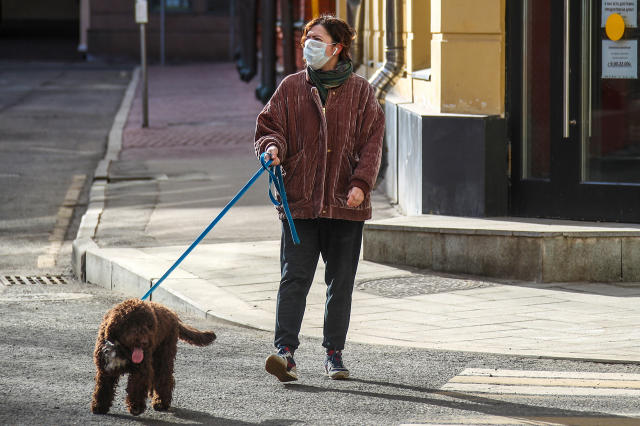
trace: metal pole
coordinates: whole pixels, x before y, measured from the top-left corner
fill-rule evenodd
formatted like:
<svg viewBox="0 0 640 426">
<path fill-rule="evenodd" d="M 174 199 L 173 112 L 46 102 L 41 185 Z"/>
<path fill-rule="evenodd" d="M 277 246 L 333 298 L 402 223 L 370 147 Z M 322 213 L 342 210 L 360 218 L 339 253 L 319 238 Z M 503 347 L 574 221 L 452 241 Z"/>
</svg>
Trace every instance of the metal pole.
<svg viewBox="0 0 640 426">
<path fill-rule="evenodd" d="M 140 25 L 141 55 L 142 77 L 143 81 L 142 92 L 142 100 L 143 116 L 142 127 L 147 129 L 149 120 L 148 119 L 148 84 L 147 65 L 146 42 L 146 24 L 142 23 Z"/>
<path fill-rule="evenodd" d="M 160 0 L 160 61 L 161 65 L 165 65 L 165 0 Z"/>
</svg>

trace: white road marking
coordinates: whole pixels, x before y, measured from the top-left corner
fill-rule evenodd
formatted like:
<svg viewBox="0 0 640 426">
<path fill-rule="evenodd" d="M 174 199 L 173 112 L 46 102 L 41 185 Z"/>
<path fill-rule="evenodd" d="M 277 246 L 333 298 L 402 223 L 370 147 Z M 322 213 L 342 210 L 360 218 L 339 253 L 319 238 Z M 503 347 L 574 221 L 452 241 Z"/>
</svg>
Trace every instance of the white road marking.
<svg viewBox="0 0 640 426">
<path fill-rule="evenodd" d="M 621 396 L 636 397 L 640 396 L 640 374 L 607 373 L 514 370 L 475 369 L 465 369 L 441 388 L 446 391 L 477 393 L 532 395 L 596 396 Z"/>
<path fill-rule="evenodd" d="M 458 376 L 486 376 L 505 377 L 560 378 L 594 379 L 613 380 L 640 380 L 640 374 L 622 373 L 583 372 L 552 371 L 532 370 L 517 370 L 495 369 L 490 369 L 470 368 L 462 371 Z"/>
<path fill-rule="evenodd" d="M 27 293 L 23 294 L 20 294 L 8 296 L 0 296 L 0 302 L 31 302 L 50 301 L 73 300 L 88 298 L 94 297 L 93 295 L 85 293 Z"/>
<path fill-rule="evenodd" d="M 564 386 L 560 387 L 544 386 L 524 386 L 500 385 L 448 383 L 441 390 L 450 391 L 473 393 L 508 394 L 527 395 L 553 395 L 576 396 L 617 396 L 640 397 L 640 389 L 595 388 L 573 387 Z"/>
<path fill-rule="evenodd" d="M 600 426 L 604 425 L 619 426 L 634 426 L 638 425 L 638 419 L 623 413 L 618 414 L 614 413 L 607 413 L 606 415 L 597 417 L 577 416 L 482 416 L 466 417 L 468 416 L 451 417 L 440 419 L 436 422 L 429 421 L 425 423 L 403 424 L 400 426 L 436 426 L 469 425 L 533 425 L 556 426 L 576 425 L 587 426 Z"/>
<path fill-rule="evenodd" d="M 26 149 L 33 151 L 37 151 L 54 153 L 66 155 L 71 155 L 75 156 L 82 155 L 90 156 L 99 154 L 99 151 L 93 151 L 73 149 L 61 148 L 45 146 L 31 146 Z"/>
<path fill-rule="evenodd" d="M 495 377 L 473 376 L 457 376 L 450 380 L 449 383 L 466 383 L 485 384 L 508 385 L 526 385 L 549 386 L 568 386 L 591 387 L 611 388 L 640 389 L 640 380 L 611 380 L 593 379 L 555 378 L 508 377 Z"/>
<path fill-rule="evenodd" d="M 52 232 L 49 237 L 49 245 L 45 253 L 37 258 L 37 268 L 50 268 L 55 266 L 55 259 L 62 246 L 67 229 L 73 215 L 73 211 L 84 185 L 86 179 L 86 175 L 73 175 L 72 182 L 68 189 L 62 204 L 59 209 L 56 218 L 56 223 Z"/>
</svg>

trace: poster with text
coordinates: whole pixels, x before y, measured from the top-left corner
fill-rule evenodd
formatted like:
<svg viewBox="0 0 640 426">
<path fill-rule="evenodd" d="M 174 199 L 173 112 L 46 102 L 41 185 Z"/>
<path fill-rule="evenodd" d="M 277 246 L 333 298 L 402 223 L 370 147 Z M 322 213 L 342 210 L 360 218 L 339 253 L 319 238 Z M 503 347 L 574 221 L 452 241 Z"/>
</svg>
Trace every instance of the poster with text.
<svg viewBox="0 0 640 426">
<path fill-rule="evenodd" d="M 637 40 L 623 40 L 615 42 L 610 40 L 602 40 L 602 79 L 638 79 L 637 71 L 638 45 Z"/>
<path fill-rule="evenodd" d="M 618 13 L 624 20 L 626 27 L 631 28 L 637 28 L 637 0 L 602 0 L 602 21 L 601 26 L 605 27 L 608 17 L 613 13 Z"/>
</svg>

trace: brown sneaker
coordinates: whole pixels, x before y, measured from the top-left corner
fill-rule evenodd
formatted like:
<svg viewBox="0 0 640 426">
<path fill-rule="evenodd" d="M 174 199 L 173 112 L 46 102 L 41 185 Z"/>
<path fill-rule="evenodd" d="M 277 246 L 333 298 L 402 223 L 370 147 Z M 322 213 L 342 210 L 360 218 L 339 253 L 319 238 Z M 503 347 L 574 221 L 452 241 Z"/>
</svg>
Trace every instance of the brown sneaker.
<svg viewBox="0 0 640 426">
<path fill-rule="evenodd" d="M 288 347 L 281 347 L 276 354 L 273 354 L 268 357 L 265 362 L 265 368 L 267 372 L 275 376 L 280 382 L 286 382 L 298 380 L 295 361 L 294 362 L 293 354 Z"/>
</svg>

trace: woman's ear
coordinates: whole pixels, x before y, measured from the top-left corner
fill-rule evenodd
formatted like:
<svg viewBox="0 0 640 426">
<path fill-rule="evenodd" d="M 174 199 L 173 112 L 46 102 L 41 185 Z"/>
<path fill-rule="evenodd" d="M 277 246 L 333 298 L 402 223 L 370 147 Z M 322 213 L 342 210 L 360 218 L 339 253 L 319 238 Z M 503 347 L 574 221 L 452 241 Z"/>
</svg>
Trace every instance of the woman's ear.
<svg viewBox="0 0 640 426">
<path fill-rule="evenodd" d="M 343 47 L 342 44 L 338 43 L 335 48 L 333 54 L 334 55 L 339 55 L 341 52 Z"/>
</svg>

